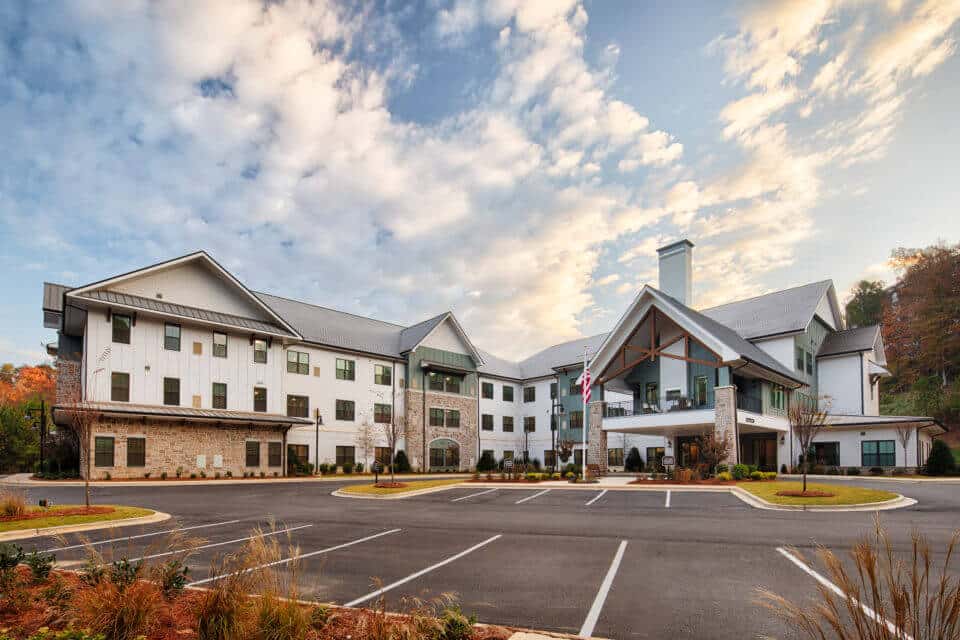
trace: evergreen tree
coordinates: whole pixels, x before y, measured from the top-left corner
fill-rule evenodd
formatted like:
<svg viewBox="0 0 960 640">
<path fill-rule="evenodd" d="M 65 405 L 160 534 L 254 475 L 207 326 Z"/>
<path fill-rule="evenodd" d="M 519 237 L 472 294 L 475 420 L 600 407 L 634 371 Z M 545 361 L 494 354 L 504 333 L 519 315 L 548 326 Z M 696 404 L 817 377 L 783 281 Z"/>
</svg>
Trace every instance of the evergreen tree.
<svg viewBox="0 0 960 640">
<path fill-rule="evenodd" d="M 394 462 L 394 469 L 396 473 L 408 473 L 411 471 L 411 467 L 408 458 L 403 450 L 398 450 L 395 455 Z"/>
<path fill-rule="evenodd" d="M 625 461 L 625 471 L 630 472 L 639 472 L 643 464 L 643 460 L 637 447 L 632 447 L 629 452 Z"/>
<path fill-rule="evenodd" d="M 941 439 L 933 440 L 933 445 L 926 464 L 926 475 L 941 476 L 953 473 L 956 469 L 956 464 L 951 451 L 947 444 Z"/>
<path fill-rule="evenodd" d="M 883 303 L 885 295 L 883 282 L 862 280 L 858 284 L 845 308 L 847 324 L 850 328 L 872 326 L 881 323 L 883 312 Z"/>
</svg>

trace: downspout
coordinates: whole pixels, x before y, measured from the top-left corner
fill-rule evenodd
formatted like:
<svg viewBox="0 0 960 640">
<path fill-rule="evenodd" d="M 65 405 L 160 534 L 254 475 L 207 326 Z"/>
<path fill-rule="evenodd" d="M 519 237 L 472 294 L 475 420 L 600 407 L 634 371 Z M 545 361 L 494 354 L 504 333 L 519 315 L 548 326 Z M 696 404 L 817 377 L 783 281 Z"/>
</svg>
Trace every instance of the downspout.
<svg viewBox="0 0 960 640">
<path fill-rule="evenodd" d="M 425 375 L 425 371 L 421 364 L 421 379 L 422 401 L 422 448 L 421 471 L 430 470 L 427 466 L 427 461 L 426 454 L 427 450 L 426 443 L 426 396 Z"/>
<path fill-rule="evenodd" d="M 477 372 L 476 384 L 477 396 L 477 412 L 476 416 L 477 432 L 477 447 L 475 460 L 479 463 L 482 445 L 481 440 L 482 420 L 480 403 L 482 382 L 481 381 L 479 372 Z"/>
<path fill-rule="evenodd" d="M 395 448 L 397 436 L 395 429 L 396 411 L 396 374 L 395 369 L 396 361 L 391 362 L 391 409 L 390 436 L 388 439 L 388 446 L 392 445 L 391 448 Z M 389 461 L 390 465 L 393 465 L 396 452 L 391 450 L 391 458 Z M 374 459 L 374 465 L 376 462 L 376 446 L 375 444 Z M 406 439 L 404 444 L 406 445 Z"/>
</svg>

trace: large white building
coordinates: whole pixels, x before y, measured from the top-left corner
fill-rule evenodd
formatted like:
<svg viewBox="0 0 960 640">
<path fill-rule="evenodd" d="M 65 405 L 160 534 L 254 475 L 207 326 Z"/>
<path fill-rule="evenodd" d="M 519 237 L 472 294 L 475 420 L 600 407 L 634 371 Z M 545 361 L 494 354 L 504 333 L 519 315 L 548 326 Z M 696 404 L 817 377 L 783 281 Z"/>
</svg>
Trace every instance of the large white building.
<svg viewBox="0 0 960 640">
<path fill-rule="evenodd" d="M 692 309 L 692 244 L 685 240 L 660 249 L 660 288 L 643 287 L 611 332 L 556 345 L 520 361 L 505 360 L 476 347 L 450 311 L 411 326 L 397 325 L 248 289 L 203 251 L 82 286 L 44 285 L 44 323 L 59 334 L 49 348 L 59 361 L 57 422 L 69 425 L 83 415 L 91 425 L 92 475 L 137 478 L 145 474 L 283 474 L 301 464 L 387 461 L 391 432 L 415 469 L 472 469 L 485 450 L 498 459 L 525 456 L 551 465 L 555 451 L 575 442 L 570 462 L 581 461 L 584 423 L 588 423 L 588 464 L 617 469 L 633 446 L 650 465 L 669 455 L 682 465 L 697 461 L 696 437 L 708 429 L 729 430 L 736 445 L 730 459 L 769 468 L 795 463 L 801 455 L 785 413 L 800 392 L 828 403 L 834 416 L 812 453 L 824 466 L 920 466 L 941 427 L 929 418 L 879 416 L 878 379 L 887 374 L 879 328 L 844 329 L 832 282 L 824 281 L 700 311 Z M 586 416 L 577 382 L 586 352 L 595 383 Z M 911 433 L 905 450 L 896 434 Z"/>
</svg>

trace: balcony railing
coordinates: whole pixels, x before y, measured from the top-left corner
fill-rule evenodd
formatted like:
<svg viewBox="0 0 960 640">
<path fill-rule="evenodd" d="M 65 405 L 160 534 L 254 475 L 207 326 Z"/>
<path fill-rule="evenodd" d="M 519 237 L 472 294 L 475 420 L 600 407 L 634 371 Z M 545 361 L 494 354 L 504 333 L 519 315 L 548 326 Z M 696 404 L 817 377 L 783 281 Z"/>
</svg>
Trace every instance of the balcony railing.
<svg viewBox="0 0 960 640">
<path fill-rule="evenodd" d="M 697 403 L 695 399 L 683 396 L 671 396 L 658 397 L 655 401 L 627 401 L 606 403 L 604 416 L 610 418 L 617 417 L 660 414 L 671 412 L 708 409 L 712 408 L 711 404 L 703 402 Z"/>
<path fill-rule="evenodd" d="M 740 409 L 760 414 L 763 413 L 762 400 L 760 396 L 754 395 L 749 395 L 741 393 L 737 393 L 736 399 L 737 401 L 737 408 Z"/>
</svg>

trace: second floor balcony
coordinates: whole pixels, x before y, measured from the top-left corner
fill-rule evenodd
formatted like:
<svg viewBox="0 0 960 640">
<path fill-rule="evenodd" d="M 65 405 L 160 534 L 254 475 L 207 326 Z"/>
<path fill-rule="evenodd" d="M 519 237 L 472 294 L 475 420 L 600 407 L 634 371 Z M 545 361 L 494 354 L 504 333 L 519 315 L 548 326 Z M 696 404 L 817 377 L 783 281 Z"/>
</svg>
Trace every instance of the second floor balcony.
<svg viewBox="0 0 960 640">
<path fill-rule="evenodd" d="M 618 417 L 648 415 L 697 410 L 713 409 L 713 403 L 700 398 L 672 394 L 663 396 L 646 398 L 642 401 L 635 399 L 630 401 L 606 403 L 604 416 L 609 418 Z"/>
</svg>

